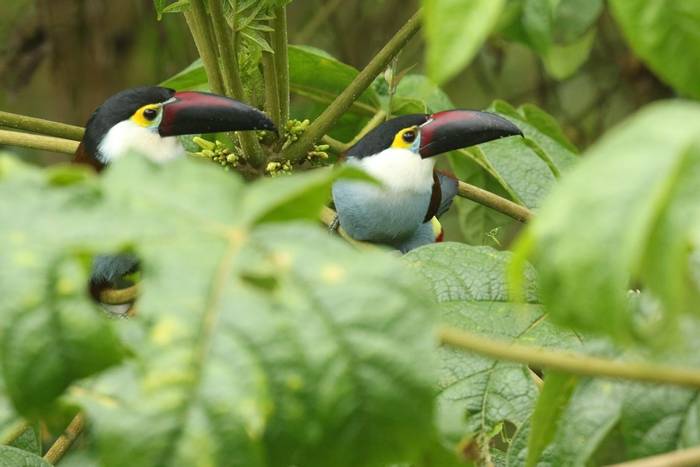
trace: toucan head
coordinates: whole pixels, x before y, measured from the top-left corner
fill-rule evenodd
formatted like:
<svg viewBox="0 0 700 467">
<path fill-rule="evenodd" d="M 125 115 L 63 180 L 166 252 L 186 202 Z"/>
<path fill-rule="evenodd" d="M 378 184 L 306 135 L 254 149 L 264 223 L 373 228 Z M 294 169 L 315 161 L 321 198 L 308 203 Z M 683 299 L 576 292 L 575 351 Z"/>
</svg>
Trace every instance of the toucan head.
<svg viewBox="0 0 700 467">
<path fill-rule="evenodd" d="M 407 150 L 423 159 L 429 158 L 452 150 L 469 147 L 504 137 L 523 134 L 519 128 L 508 120 L 495 114 L 478 111 L 454 109 L 431 114 L 412 114 L 400 116 L 385 122 L 367 134 L 361 141 L 348 151 L 347 156 L 360 159 L 378 154 L 387 149 L 400 149 Z"/>
<path fill-rule="evenodd" d="M 157 161 L 165 161 L 184 154 L 184 150 L 175 136 L 181 135 L 227 131 L 258 130 L 275 130 L 274 124 L 259 110 L 236 100 L 209 93 L 187 91 L 177 92 L 172 89 L 154 86 L 126 89 L 108 98 L 93 114 L 87 123 L 84 137 L 76 155 L 77 161 L 90 163 L 98 168 L 103 167 L 129 150 L 136 150 Z"/>
</svg>

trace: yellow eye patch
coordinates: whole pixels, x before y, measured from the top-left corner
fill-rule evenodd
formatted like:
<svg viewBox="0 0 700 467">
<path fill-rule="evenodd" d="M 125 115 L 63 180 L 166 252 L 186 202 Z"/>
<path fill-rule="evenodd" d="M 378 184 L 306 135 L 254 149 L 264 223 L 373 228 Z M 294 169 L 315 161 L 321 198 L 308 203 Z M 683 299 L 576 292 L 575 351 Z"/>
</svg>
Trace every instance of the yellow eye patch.
<svg viewBox="0 0 700 467">
<path fill-rule="evenodd" d="M 413 143 L 416 139 L 418 134 L 418 129 L 416 125 L 412 127 L 406 128 L 399 131 L 396 135 L 393 141 L 391 146 L 392 148 L 407 149 L 411 147 Z"/>
<path fill-rule="evenodd" d="M 130 120 L 143 127 L 147 127 L 151 126 L 160 114 L 161 104 L 147 104 L 138 109 L 131 117 Z"/>
</svg>

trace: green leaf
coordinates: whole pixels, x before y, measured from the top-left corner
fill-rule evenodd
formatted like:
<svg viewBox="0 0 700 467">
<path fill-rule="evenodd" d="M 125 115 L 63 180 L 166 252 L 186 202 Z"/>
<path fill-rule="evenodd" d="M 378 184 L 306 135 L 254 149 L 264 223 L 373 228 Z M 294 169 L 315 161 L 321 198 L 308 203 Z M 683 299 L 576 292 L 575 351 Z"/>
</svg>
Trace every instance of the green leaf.
<svg viewBox="0 0 700 467">
<path fill-rule="evenodd" d="M 427 108 L 427 112 L 433 113 L 444 110 L 453 109 L 454 105 L 447 94 L 436 84 L 427 77 L 422 75 L 414 74 L 410 74 L 403 77 L 396 88 L 396 96 L 409 97 L 424 102 Z"/>
<path fill-rule="evenodd" d="M 543 452 L 538 466 L 561 465 L 605 465 L 625 460 L 624 446 L 616 446 L 613 457 L 600 462 L 593 461 L 597 453 L 604 446 L 620 419 L 625 388 L 625 384 L 615 383 L 608 381 L 591 379 L 585 380 L 578 384 L 558 419 L 557 429 L 551 442 Z M 514 436 L 508 450 L 508 465 L 524 465 L 528 454 L 527 444 L 530 436 L 530 423 L 524 425 Z"/>
<path fill-rule="evenodd" d="M 178 90 L 208 90 L 208 80 L 201 59 L 197 59 L 185 69 L 168 79 L 159 84 L 161 86 L 171 88 Z"/>
<path fill-rule="evenodd" d="M 579 341 L 573 334 L 556 328 L 547 321 L 536 296 L 534 270 L 527 268 L 527 303 L 508 303 L 508 289 L 505 273 L 512 254 L 485 247 L 471 247 L 456 243 L 443 243 L 425 246 L 409 252 L 404 257 L 424 278 L 431 287 L 440 306 L 444 323 L 504 340 L 567 348 L 576 347 Z M 497 361 L 449 348 L 441 349 L 442 365 L 439 387 L 438 410 L 462 415 L 462 437 L 469 435 L 476 440 L 480 448 L 488 450 L 488 440 L 499 434 L 506 424 L 517 428 L 528 420 L 539 392 L 525 366 L 513 363 Z M 454 420 L 448 430 L 455 431 Z"/>
<path fill-rule="evenodd" d="M 20 466 L 25 467 L 52 467 L 51 465 L 40 457 L 34 454 L 14 447 L 6 446 L 0 446 L 0 467 L 16 467 Z"/>
<path fill-rule="evenodd" d="M 442 84 L 454 76 L 470 62 L 489 35 L 496 24 L 504 5 L 504 0 L 472 0 L 468 2 L 461 0 L 423 0 L 423 20 L 424 24 L 423 31 L 427 43 L 426 56 L 426 63 L 429 77 L 438 84 Z"/>
<path fill-rule="evenodd" d="M 565 79 L 573 75 L 587 60 L 594 45 L 595 31 L 591 30 L 580 38 L 569 44 L 561 46 L 557 45 L 552 45 L 543 57 L 543 61 L 547 71 L 552 77 L 561 80 Z"/>
<path fill-rule="evenodd" d="M 505 245 L 515 229 L 522 225 L 513 219 L 497 211 L 465 198 L 458 197 L 453 201 L 456 207 L 460 228 L 465 242 L 472 245 L 486 245 L 501 249 Z M 453 172 L 460 180 L 480 187 L 509 199 L 508 194 L 493 176 L 480 165 L 476 163 L 471 159 L 463 156 L 458 153 L 453 152 L 448 155 Z"/>
<path fill-rule="evenodd" d="M 329 56 L 326 52 L 307 46 L 289 46 L 288 50 L 289 64 L 290 88 L 292 92 L 325 103 L 329 103 L 352 82 L 358 73 L 356 69 Z M 371 88 L 362 93 L 352 108 L 354 112 L 363 111 L 371 115 L 379 106 L 379 101 L 375 92 Z"/>
<path fill-rule="evenodd" d="M 648 107 L 613 131 L 589 151 L 585 158 L 554 189 L 529 229 L 528 238 L 518 250 L 518 255 L 531 257 L 540 273 L 541 295 L 555 320 L 575 327 L 609 334 L 621 338 L 654 338 L 657 343 L 663 332 L 677 327 L 679 314 L 693 312 L 698 287 L 691 279 L 689 256 L 698 239 L 694 235 L 699 216 L 696 186 L 700 181 L 700 152 L 697 145 L 700 132 L 700 105 L 686 102 L 665 102 Z M 661 303 L 662 309 L 646 318 L 632 310 L 626 289 L 640 285 L 649 289 Z"/>
<path fill-rule="evenodd" d="M 700 99 L 700 82 L 697 78 L 700 73 L 700 3 L 684 1 L 646 0 L 612 0 L 610 4 L 613 15 L 620 26 L 627 40 L 634 51 L 654 72 L 658 76 L 681 93 Z"/>
<path fill-rule="evenodd" d="M 29 253 L 45 252 L 45 258 L 61 257 L 79 247 L 85 255 L 119 250 L 126 244 L 140 256 L 143 266 L 137 318 L 117 322 L 133 358 L 84 382 L 70 397 L 86 409 L 99 451 L 101 465 L 235 465 L 376 466 L 417 460 L 433 434 L 434 368 L 433 304 L 418 280 L 396 259 L 380 251 L 359 252 L 314 223 L 277 222 L 307 216 L 320 204 L 333 175 L 322 173 L 269 181 L 264 188 L 246 188 L 240 179 L 209 164 L 186 158 L 160 167 L 141 157 L 125 157 L 114 163 L 97 181 L 80 179 L 67 186 L 45 186 L 41 171 L 17 172 L 0 180 L 0 199 L 9 199 L 8 191 L 23 187 L 21 222 L 0 225 L 0 236 L 5 242 L 10 231 L 21 231 L 28 239 L 43 236 L 49 224 L 57 231 L 46 240 L 26 243 Z M 54 277 L 60 283 L 74 276 L 43 261 L 35 263 L 31 275 L 43 283 Z M 18 279 L 11 288 L 1 284 L 10 304 L 35 292 Z M 254 207 L 247 206 L 248 190 L 258 193 Z M 22 343 L 15 341 L 3 345 L 21 349 Z M 113 325 L 96 311 L 95 318 Z M 0 258 L 15 256 L 4 249 Z M 41 367 L 41 376 L 53 370 Z"/>
<path fill-rule="evenodd" d="M 577 378 L 573 376 L 555 372 L 545 374 L 543 387 L 539 396 L 533 413 L 530 422 L 527 459 L 526 466 L 531 467 L 535 466 L 543 450 L 550 442 L 556 433 L 557 423 L 563 410 L 568 403 L 577 382 Z"/>
</svg>

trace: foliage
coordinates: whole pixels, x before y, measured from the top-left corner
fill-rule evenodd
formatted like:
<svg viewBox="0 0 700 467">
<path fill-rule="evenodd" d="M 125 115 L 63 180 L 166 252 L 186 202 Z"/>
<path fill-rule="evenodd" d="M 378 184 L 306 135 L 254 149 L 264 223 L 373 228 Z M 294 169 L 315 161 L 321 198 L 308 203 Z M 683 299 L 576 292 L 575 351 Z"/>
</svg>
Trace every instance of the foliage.
<svg viewBox="0 0 700 467">
<path fill-rule="evenodd" d="M 183 14 L 201 57 L 161 84 L 177 89 L 211 90 L 263 107 L 277 124 L 279 132 L 197 135 L 183 141 L 195 157 L 161 166 L 133 153 L 98 175 L 75 166 L 38 167 L 22 163 L 14 153 L 0 156 L 0 210 L 8 219 L 0 224 L 0 365 L 0 465 L 175 465 L 318 466 L 603 465 L 700 445 L 698 314 L 698 182 L 700 176 L 699 105 L 682 99 L 651 104 L 580 152 L 567 124 L 536 105 L 488 92 L 489 110 L 511 120 L 525 135 L 452 152 L 441 163 L 463 180 L 535 213 L 527 226 L 480 198 L 457 199 L 452 221 L 460 241 L 424 246 L 399 258 L 381 248 L 340 240 L 317 225 L 337 178 L 371 179 L 352 168 L 323 168 L 384 119 L 408 113 L 431 113 L 455 107 L 452 89 L 467 72 L 488 72 L 488 50 L 518 47 L 535 55 L 548 80 L 575 81 L 613 23 L 640 59 L 681 97 L 700 98 L 695 76 L 700 58 L 700 12 L 693 2 L 570 0 L 422 0 L 422 9 L 360 70 L 321 48 L 288 44 L 287 9 L 303 7 L 285 0 L 153 0 L 157 19 Z M 135 253 L 143 263 L 134 317 L 111 319 L 87 294 L 86 283 L 95 254 Z M 46 453 L 77 412 L 85 415 L 88 425 L 66 456 Z M 406 44 L 422 24 L 426 64 L 401 66 L 399 51 L 414 60 Z M 527 355 L 513 355 L 513 345 L 560 358 L 540 367 Z M 489 349 L 445 339 L 446 332 L 485 338 Z M 685 388 L 633 381 L 678 382 L 684 375 Z M 622 363 L 637 371 L 615 374 L 612 363 Z M 47 135 L 62 125 L 44 121 Z"/>
</svg>

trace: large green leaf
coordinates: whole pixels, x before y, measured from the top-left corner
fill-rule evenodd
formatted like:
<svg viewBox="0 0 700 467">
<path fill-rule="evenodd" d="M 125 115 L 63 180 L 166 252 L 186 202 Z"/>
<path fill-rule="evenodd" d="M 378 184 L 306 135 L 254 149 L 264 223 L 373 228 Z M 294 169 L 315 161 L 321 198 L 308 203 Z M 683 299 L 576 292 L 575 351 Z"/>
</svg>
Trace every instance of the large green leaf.
<svg viewBox="0 0 700 467">
<path fill-rule="evenodd" d="M 129 246 L 142 259 L 143 268 L 137 318 L 112 323 L 92 307 L 85 293 L 70 295 L 77 317 L 117 327 L 128 343 L 132 359 L 85 382 L 71 395 L 87 409 L 103 466 L 191 465 L 196 464 L 263 466 L 290 465 L 375 465 L 416 460 L 433 433 L 433 304 L 413 275 L 397 260 L 379 251 L 358 252 L 314 223 L 275 223 L 316 213 L 327 197 L 333 173 L 323 172 L 245 187 L 240 179 L 198 160 L 182 160 L 161 167 L 132 156 L 112 165 L 100 179 L 75 176 L 74 169 L 47 178 L 42 172 L 10 169 L 6 175 L 0 163 L 0 198 L 5 199 L 22 186 L 23 202 L 12 208 L 23 213 L 0 228 L 3 241 L 20 232 L 24 236 L 26 253 L 43 257 L 28 270 L 13 268 L 14 286 L 1 285 L 10 303 L 21 304 L 36 291 L 34 281 L 62 290 L 68 279 L 73 285 L 84 279 L 74 261 L 56 269 L 53 260 L 79 250 L 83 256 Z M 22 368 L 32 366 L 23 343 L 15 339 L 2 341 Z M 103 353 L 72 339 L 70 354 L 93 353 L 92 359 Z M 50 382 L 63 377 L 42 366 L 33 371 Z M 7 373 L 7 382 L 24 388 L 23 373 Z M 45 402 L 44 394 L 26 393 L 20 400 Z M 45 300 L 50 311 L 62 304 L 50 297 Z M 3 249 L 2 262 L 17 257 Z M 63 328 L 84 326 L 66 322 Z M 72 181 L 58 186 L 55 179 Z M 106 339 L 103 345 L 119 348 Z M 247 193 L 256 193 L 254 204 Z M 96 338 L 89 333 L 82 340 Z M 35 279 L 24 278 L 30 271 Z"/>
<path fill-rule="evenodd" d="M 436 83 L 441 84 L 454 76 L 471 61 L 496 24 L 504 4 L 504 0 L 423 0 L 424 14 L 423 12 L 424 34 L 427 43 L 426 60 L 428 74 Z"/>
<path fill-rule="evenodd" d="M 660 337 L 660 332 L 676 327 L 679 313 L 696 312 L 697 288 L 694 282 L 689 257 L 698 240 L 696 236 L 700 203 L 696 188 L 700 180 L 700 148 L 697 144 L 700 131 L 700 105 L 686 102 L 666 102 L 651 106 L 609 134 L 588 152 L 587 157 L 557 185 L 539 212 L 519 250 L 519 255 L 531 257 L 540 273 L 541 295 L 555 320 L 580 328 L 602 332 L 621 337 Z M 658 313 L 640 314 L 631 309 L 627 288 L 641 285 L 653 291 L 662 305 Z"/>
<path fill-rule="evenodd" d="M 613 15 L 621 27 L 629 43 L 638 56 L 662 79 L 683 94 L 700 99 L 700 82 L 697 78 L 700 73 L 700 3 L 695 1 L 673 0 L 612 0 L 611 5 Z"/>
<path fill-rule="evenodd" d="M 312 47 L 304 46 L 290 46 L 288 50 L 289 64 L 290 88 L 292 92 L 325 103 L 329 103 L 349 85 L 358 73 L 356 69 L 333 58 L 323 51 Z M 375 92 L 370 88 L 360 95 L 350 111 L 370 113 L 380 105 Z"/>
<path fill-rule="evenodd" d="M 432 288 L 442 311 L 442 321 L 447 324 L 508 341 L 569 348 L 577 345 L 578 341 L 571 333 L 557 329 L 546 320 L 541 306 L 537 302 L 533 270 L 528 269 L 527 292 L 528 304 L 508 303 L 508 290 L 505 274 L 511 254 L 484 247 L 470 247 L 456 242 L 425 246 L 410 252 L 404 257 L 425 279 Z M 488 451 L 490 438 L 500 433 L 506 424 L 519 427 L 528 420 L 538 394 L 538 390 L 527 368 L 520 364 L 498 361 L 452 349 L 441 349 L 442 366 L 438 404 L 440 413 L 450 413 L 462 420 L 459 426 L 463 438 L 473 438 L 481 448 Z M 456 429 L 452 424 L 442 429 L 451 432 Z M 491 447 L 495 456 L 498 449 Z"/>
<path fill-rule="evenodd" d="M 25 467 L 51 467 L 51 464 L 34 454 L 20 449 L 8 446 L 0 446 L 0 467 L 16 467 L 20 466 Z"/>
</svg>

